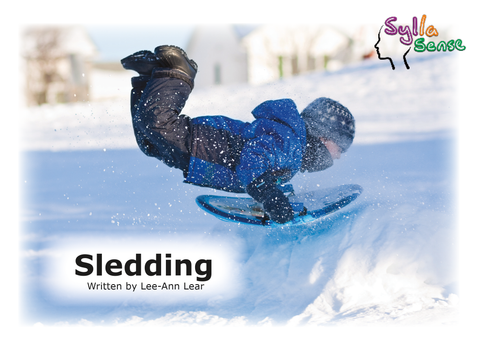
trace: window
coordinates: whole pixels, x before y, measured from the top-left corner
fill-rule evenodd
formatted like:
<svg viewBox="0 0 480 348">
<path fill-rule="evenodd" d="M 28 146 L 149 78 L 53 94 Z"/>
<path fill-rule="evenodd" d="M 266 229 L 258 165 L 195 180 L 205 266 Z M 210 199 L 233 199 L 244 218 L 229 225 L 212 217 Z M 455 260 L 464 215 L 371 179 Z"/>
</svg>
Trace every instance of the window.
<svg viewBox="0 0 480 348">
<path fill-rule="evenodd" d="M 216 63 L 214 67 L 214 82 L 215 84 L 220 85 L 222 83 L 221 76 L 221 65 L 218 63 Z"/>
</svg>

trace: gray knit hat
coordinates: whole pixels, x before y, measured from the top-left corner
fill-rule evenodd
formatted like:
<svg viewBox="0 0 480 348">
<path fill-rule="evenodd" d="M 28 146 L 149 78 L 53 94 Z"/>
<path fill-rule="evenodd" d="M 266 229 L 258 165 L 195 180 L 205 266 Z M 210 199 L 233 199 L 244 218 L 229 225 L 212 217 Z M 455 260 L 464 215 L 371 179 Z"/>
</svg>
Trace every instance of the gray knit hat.
<svg viewBox="0 0 480 348">
<path fill-rule="evenodd" d="M 315 100 L 311 103 L 302 111 L 301 115 L 306 125 L 307 134 L 316 137 L 323 137 L 336 143 L 341 149 L 343 153 L 349 148 L 353 141 L 355 134 L 355 121 L 352 115 L 348 109 L 338 102 L 331 99 L 322 97 Z"/>
</svg>

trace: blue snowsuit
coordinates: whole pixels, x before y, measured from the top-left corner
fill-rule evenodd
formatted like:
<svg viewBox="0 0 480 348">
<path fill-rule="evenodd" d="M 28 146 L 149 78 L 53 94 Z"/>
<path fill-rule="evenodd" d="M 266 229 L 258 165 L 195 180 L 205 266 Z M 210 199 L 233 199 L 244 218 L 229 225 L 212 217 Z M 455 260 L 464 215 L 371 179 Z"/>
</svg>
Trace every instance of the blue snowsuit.
<svg viewBox="0 0 480 348">
<path fill-rule="evenodd" d="M 192 118 L 180 114 L 191 91 L 190 87 L 181 80 L 173 78 L 160 78 L 142 81 L 142 77 L 132 78 L 132 109 L 133 123 L 136 139 L 140 148 L 146 155 L 158 158 L 168 165 L 183 170 L 186 183 L 198 185 L 231 192 L 244 193 L 248 185 L 261 176 L 270 176 L 276 184 L 287 182 L 299 171 L 306 145 L 306 132 L 305 125 L 293 101 L 289 99 L 266 101 L 256 107 L 252 112 L 256 120 L 250 123 L 232 119 L 225 116 L 204 116 Z"/>
</svg>

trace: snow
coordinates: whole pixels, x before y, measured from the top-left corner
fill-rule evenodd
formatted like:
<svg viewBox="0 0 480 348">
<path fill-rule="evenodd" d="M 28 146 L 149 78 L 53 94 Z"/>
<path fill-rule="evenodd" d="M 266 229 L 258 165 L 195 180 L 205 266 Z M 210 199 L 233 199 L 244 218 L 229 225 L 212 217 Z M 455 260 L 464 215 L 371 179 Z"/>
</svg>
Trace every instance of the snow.
<svg viewBox="0 0 480 348">
<path fill-rule="evenodd" d="M 458 320 L 458 294 L 455 176 L 456 123 L 455 108 L 455 55 L 441 53 L 414 57 L 409 62 L 411 70 L 391 70 L 387 62 L 369 61 L 334 72 L 310 74 L 262 86 L 236 85 L 194 90 L 183 112 L 189 115 L 222 114 L 247 121 L 252 120 L 250 111 L 265 99 L 292 98 L 301 110 L 314 98 L 325 96 L 339 101 L 348 107 L 357 120 L 357 136 L 350 150 L 331 168 L 321 173 L 298 175 L 291 181 L 298 191 L 351 183 L 361 184 L 365 191 L 353 204 L 318 222 L 298 227 L 268 229 L 223 222 L 201 211 L 194 203 L 195 196 L 214 191 L 182 183 L 182 174 L 153 159 L 145 157 L 136 147 L 130 124 L 128 92 L 129 78 L 124 80 L 126 95 L 95 102 L 25 109 L 22 116 L 22 150 L 21 193 L 23 321 L 30 324 L 137 326 L 310 326 L 455 324 Z M 193 293 L 100 292 L 85 291 L 86 280 L 73 274 L 75 257 L 82 253 L 103 253 L 105 258 L 132 258 L 139 252 L 145 259 L 170 252 L 175 257 L 192 259 L 211 258 L 215 268 L 211 282 L 206 282 L 205 290 Z M 152 279 L 123 277 L 118 282 L 152 282 Z"/>
</svg>

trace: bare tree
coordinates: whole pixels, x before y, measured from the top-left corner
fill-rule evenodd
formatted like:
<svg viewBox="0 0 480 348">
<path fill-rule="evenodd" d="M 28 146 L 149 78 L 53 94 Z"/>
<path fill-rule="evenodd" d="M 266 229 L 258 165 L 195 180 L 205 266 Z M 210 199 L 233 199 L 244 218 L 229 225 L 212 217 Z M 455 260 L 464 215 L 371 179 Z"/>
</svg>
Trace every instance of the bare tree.
<svg viewBox="0 0 480 348">
<path fill-rule="evenodd" d="M 299 68 L 298 74 L 305 71 L 312 71 L 317 69 L 317 59 L 315 51 L 315 46 L 316 46 L 324 31 L 323 27 L 313 27 L 309 28 L 305 28 L 302 32 L 303 32 L 303 48 L 297 48 L 297 52 L 303 51 L 303 56 L 305 63 L 301 70 Z"/>
<path fill-rule="evenodd" d="M 278 72 L 278 78 L 281 79 L 284 77 L 284 61 L 285 57 L 283 52 L 279 51 L 278 47 L 278 43 L 276 42 L 275 37 L 267 34 L 262 37 L 262 46 L 265 53 L 263 57 L 264 61 L 262 62 L 266 65 L 271 67 Z"/>
<path fill-rule="evenodd" d="M 24 38 L 26 48 L 24 54 L 26 61 L 26 87 L 27 101 L 31 104 L 35 104 L 39 105 L 47 102 L 50 89 L 53 83 L 64 81 L 59 71 L 59 61 L 63 58 L 60 49 L 62 29 L 53 27 L 39 27 L 37 28 L 30 28 L 26 30 Z"/>
<path fill-rule="evenodd" d="M 345 33 L 330 27 L 324 26 L 309 26 L 307 25 L 299 27 L 277 27 L 275 36 L 271 33 L 263 36 L 263 48 L 266 54 L 265 63 L 273 68 L 278 69 L 278 77 L 282 78 L 289 75 L 297 75 L 309 71 L 321 69 L 325 69 L 330 58 L 335 58 L 348 63 L 351 59 L 353 40 Z M 343 36 L 345 42 L 336 49 L 328 54 L 318 55 L 317 48 L 327 31 L 336 32 L 338 36 Z"/>
</svg>

